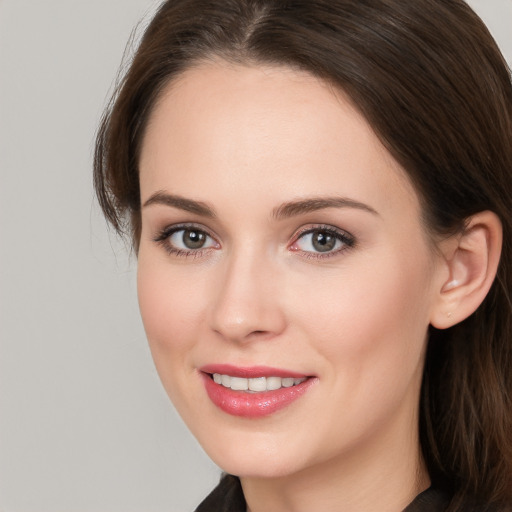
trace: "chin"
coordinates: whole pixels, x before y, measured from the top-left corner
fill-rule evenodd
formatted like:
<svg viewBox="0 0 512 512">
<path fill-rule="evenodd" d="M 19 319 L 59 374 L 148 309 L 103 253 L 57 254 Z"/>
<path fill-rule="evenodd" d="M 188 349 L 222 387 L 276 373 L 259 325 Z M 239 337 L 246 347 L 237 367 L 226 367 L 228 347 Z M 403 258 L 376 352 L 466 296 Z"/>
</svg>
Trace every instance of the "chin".
<svg viewBox="0 0 512 512">
<path fill-rule="evenodd" d="M 306 463 L 303 452 L 287 435 L 288 441 L 283 440 L 279 435 L 273 436 L 263 432 L 254 432 L 242 434 L 224 435 L 218 435 L 205 439 L 198 435 L 198 440 L 210 458 L 225 472 L 244 478 L 276 478 L 283 477 L 304 469 Z"/>
<path fill-rule="evenodd" d="M 286 477 L 304 468 L 294 468 L 291 464 L 281 460 L 277 463 L 272 457 L 249 460 L 239 454 L 238 458 L 230 459 L 229 460 L 225 457 L 220 457 L 218 460 L 212 459 L 223 471 L 241 478 L 253 478 L 270 479 Z"/>
</svg>

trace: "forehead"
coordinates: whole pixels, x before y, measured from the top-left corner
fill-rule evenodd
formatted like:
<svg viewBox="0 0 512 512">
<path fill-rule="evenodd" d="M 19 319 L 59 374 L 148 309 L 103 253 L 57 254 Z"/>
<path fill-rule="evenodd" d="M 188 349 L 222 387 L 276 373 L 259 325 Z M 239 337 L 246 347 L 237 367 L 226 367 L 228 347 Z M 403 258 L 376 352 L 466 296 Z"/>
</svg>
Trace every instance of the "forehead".
<svg viewBox="0 0 512 512">
<path fill-rule="evenodd" d="M 168 86 L 155 106 L 149 121 L 143 143 L 140 163 L 142 200 L 159 189 L 186 195 L 194 194 L 196 199 L 222 201 L 226 195 L 253 198 L 259 195 L 277 202 L 295 197 L 331 194 L 349 195 L 374 201 L 384 207 L 390 195 L 404 207 L 417 209 L 417 197 L 404 172 L 382 145 L 370 126 L 341 91 L 337 91 L 321 80 L 307 73 L 283 67 L 236 66 L 221 62 L 202 64 L 185 72 Z"/>
</svg>

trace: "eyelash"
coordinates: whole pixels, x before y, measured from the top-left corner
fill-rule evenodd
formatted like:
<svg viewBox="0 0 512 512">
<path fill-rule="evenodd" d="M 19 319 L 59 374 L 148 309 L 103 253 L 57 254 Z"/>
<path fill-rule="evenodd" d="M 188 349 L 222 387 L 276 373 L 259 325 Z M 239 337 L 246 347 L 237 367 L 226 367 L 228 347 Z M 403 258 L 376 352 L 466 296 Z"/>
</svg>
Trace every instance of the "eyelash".
<svg viewBox="0 0 512 512">
<path fill-rule="evenodd" d="M 316 226 L 305 228 L 294 234 L 292 243 L 287 247 L 294 252 L 302 253 L 302 257 L 321 260 L 339 255 L 341 253 L 353 248 L 356 244 L 356 240 L 350 233 L 328 225 L 316 225 Z M 169 240 L 172 235 L 181 231 L 194 231 L 204 234 L 218 245 L 218 241 L 206 230 L 201 226 L 193 224 L 177 225 L 169 226 L 160 231 L 152 240 L 162 246 L 168 254 L 178 257 L 187 257 L 200 258 L 207 252 L 217 248 L 213 247 L 209 247 L 194 249 L 180 249 L 175 247 L 170 244 Z M 308 234 L 312 234 L 317 232 L 323 233 L 333 237 L 338 241 L 342 243 L 342 247 L 335 250 L 323 253 L 319 252 L 307 251 L 292 248 Z"/>
<path fill-rule="evenodd" d="M 205 252 L 212 250 L 213 247 L 200 248 L 196 250 L 192 249 L 180 249 L 172 246 L 169 241 L 170 237 L 174 234 L 181 231 L 195 231 L 204 235 L 218 243 L 214 237 L 203 227 L 193 224 L 183 224 L 181 225 L 177 225 L 169 226 L 160 231 L 153 240 L 155 242 L 162 246 L 167 253 L 174 256 L 189 258 L 187 257 L 199 258 L 203 256 Z"/>
<path fill-rule="evenodd" d="M 322 260 L 333 257 L 338 256 L 339 254 L 355 247 L 356 241 L 353 235 L 343 230 L 327 225 L 316 225 L 316 226 L 304 228 L 294 235 L 292 244 L 288 247 L 295 252 L 302 252 L 302 257 L 310 259 L 318 259 Z M 319 252 L 306 251 L 302 251 L 299 249 L 293 249 L 293 246 L 297 244 L 299 240 L 305 237 L 305 235 L 316 233 L 315 232 L 327 234 L 333 237 L 343 245 L 341 247 L 335 250 L 323 253 Z"/>
</svg>

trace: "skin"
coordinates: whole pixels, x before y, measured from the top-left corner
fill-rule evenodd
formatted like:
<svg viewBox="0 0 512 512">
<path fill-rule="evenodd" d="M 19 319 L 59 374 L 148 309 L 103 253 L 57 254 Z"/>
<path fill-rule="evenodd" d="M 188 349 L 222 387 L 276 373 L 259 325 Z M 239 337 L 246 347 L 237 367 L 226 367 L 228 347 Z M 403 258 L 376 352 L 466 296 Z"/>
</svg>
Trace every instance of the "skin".
<svg viewBox="0 0 512 512">
<path fill-rule="evenodd" d="M 138 269 L 139 305 L 154 361 L 165 388 L 185 422 L 214 461 L 226 471 L 240 476 L 250 512 L 337 510 L 342 502 L 345 511 L 400 511 L 430 483 L 420 455 L 417 427 L 419 394 L 428 326 L 437 307 L 439 290 L 448 277 L 440 252 L 434 250 L 421 219 L 418 197 L 401 168 L 384 149 L 368 124 L 343 95 L 306 73 L 284 68 L 234 66 L 223 62 L 207 62 L 190 69 L 168 87 L 153 110 L 143 143 L 140 164 L 142 223 Z M 210 363 L 227 363 L 237 366 L 268 365 L 315 377 L 315 382 L 303 397 L 270 416 L 254 419 L 231 416 L 217 408 L 208 398 L 197 368 Z M 275 212 L 286 202 L 324 197 L 347 198 L 368 207 L 333 206 L 277 218 Z M 181 233 L 162 239 L 161 233 L 170 226 L 191 224 L 209 234 L 204 248 L 177 254 L 168 251 L 181 240 Z M 301 230 L 322 226 L 349 233 L 354 245 L 338 243 L 333 251 L 319 254 Z M 171 194 L 206 204 L 215 217 L 153 200 L 157 193 Z"/>
</svg>

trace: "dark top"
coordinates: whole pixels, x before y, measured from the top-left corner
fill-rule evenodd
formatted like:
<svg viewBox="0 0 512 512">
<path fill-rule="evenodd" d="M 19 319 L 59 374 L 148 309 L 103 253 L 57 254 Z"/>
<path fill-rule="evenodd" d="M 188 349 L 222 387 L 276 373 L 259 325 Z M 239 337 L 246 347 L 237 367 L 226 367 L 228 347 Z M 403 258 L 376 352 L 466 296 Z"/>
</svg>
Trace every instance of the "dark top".
<svg viewBox="0 0 512 512">
<path fill-rule="evenodd" d="M 195 512 L 246 512 L 246 504 L 239 479 L 231 475 L 225 475 L 219 484 L 206 498 L 197 508 Z M 431 487 L 417 496 L 413 502 L 402 512 L 444 512 L 449 504 L 449 500 L 446 495 L 432 488 Z"/>
</svg>

